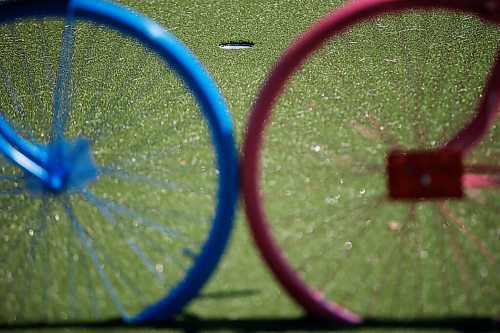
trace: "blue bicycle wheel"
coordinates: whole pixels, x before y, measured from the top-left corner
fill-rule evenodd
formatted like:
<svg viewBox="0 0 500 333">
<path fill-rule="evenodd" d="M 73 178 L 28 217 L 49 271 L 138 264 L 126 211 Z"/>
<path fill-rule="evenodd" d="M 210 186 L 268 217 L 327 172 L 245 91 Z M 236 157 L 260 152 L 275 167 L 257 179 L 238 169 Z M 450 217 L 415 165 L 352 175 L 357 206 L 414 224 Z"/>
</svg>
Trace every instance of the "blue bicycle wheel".
<svg viewBox="0 0 500 333">
<path fill-rule="evenodd" d="M 0 321 L 6 325 L 17 323 L 105 320 L 120 317 L 128 323 L 167 321 L 197 294 L 214 269 L 227 242 L 232 225 L 238 191 L 237 158 L 230 117 L 222 96 L 204 68 L 181 42 L 155 22 L 128 8 L 105 1 L 1 1 L 0 8 L 0 224 L 2 239 L 0 246 Z"/>
</svg>

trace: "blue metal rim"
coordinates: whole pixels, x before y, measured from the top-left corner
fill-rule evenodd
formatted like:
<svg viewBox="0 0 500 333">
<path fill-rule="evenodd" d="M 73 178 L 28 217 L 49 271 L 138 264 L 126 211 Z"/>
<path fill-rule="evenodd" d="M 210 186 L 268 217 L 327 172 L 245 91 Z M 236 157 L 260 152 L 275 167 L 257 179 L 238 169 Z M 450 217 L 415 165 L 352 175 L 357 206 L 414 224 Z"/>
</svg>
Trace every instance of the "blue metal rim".
<svg viewBox="0 0 500 333">
<path fill-rule="evenodd" d="M 229 238 L 235 213 L 239 191 L 239 176 L 237 151 L 233 133 L 231 116 L 223 98 L 214 82 L 202 65 L 183 43 L 154 21 L 126 7 L 106 1 L 66 0 L 23 0 L 0 4 L 0 24 L 14 19 L 38 16 L 65 16 L 70 6 L 75 18 L 84 19 L 100 23 L 137 39 L 144 45 L 161 56 L 170 67 L 176 72 L 193 94 L 207 122 L 215 148 L 217 164 L 219 171 L 217 195 L 217 203 L 211 229 L 194 264 L 190 267 L 181 281 L 161 299 L 138 314 L 122 319 L 129 323 L 161 322 L 170 319 L 185 305 L 196 296 L 215 269 Z M 8 151 L 39 168 L 43 169 L 43 153 L 36 152 L 37 147 L 17 136 L 0 114 L 0 151 L 4 153 Z M 24 168 L 23 164 L 16 163 Z"/>
</svg>

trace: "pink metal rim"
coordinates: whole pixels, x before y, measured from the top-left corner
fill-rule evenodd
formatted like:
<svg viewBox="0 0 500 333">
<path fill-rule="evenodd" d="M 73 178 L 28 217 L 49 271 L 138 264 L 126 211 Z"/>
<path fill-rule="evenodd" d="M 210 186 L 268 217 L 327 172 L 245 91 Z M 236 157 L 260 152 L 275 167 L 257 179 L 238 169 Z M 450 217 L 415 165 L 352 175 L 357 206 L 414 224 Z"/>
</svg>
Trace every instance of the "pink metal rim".
<svg viewBox="0 0 500 333">
<path fill-rule="evenodd" d="M 331 12 L 302 35 L 282 56 L 262 87 L 251 111 L 243 146 L 242 169 L 242 178 L 244 205 L 252 235 L 262 256 L 275 277 L 292 298 L 310 314 L 318 318 L 354 324 L 362 322 L 362 317 L 324 298 L 321 293 L 310 288 L 298 275 L 288 263 L 272 234 L 263 206 L 258 184 L 260 177 L 259 166 L 262 137 L 266 127 L 266 122 L 270 120 L 272 109 L 277 98 L 282 92 L 288 80 L 307 58 L 326 41 L 357 23 L 385 13 L 396 12 L 409 9 L 425 9 L 438 8 L 475 14 L 485 20 L 500 24 L 500 0 L 412 0 L 362 0 L 353 2 Z M 494 72 L 495 78 L 491 78 L 487 87 L 485 96 L 478 108 L 477 114 L 468 126 L 449 142 L 449 148 L 462 147 L 470 148 L 477 142 L 494 120 L 499 108 L 500 81 L 498 77 L 500 69 L 497 61 Z M 465 182 L 471 184 L 482 184 L 486 181 L 477 178 L 465 177 Z"/>
</svg>

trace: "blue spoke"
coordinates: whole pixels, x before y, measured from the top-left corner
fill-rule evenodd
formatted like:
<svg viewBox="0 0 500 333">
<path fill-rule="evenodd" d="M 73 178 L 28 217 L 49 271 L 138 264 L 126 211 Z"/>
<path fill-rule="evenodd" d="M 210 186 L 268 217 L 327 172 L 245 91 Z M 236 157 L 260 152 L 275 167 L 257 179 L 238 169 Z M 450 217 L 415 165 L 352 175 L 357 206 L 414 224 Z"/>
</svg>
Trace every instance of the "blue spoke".
<svg viewBox="0 0 500 333">
<path fill-rule="evenodd" d="M 149 185 L 156 186 L 169 189 L 174 190 L 188 189 L 188 187 L 181 185 L 166 179 L 158 179 L 143 175 L 126 171 L 110 168 L 112 167 L 103 167 L 98 170 L 99 176 L 110 176 L 114 177 L 131 182 Z"/>
<path fill-rule="evenodd" d="M 43 63 L 46 85 L 50 94 L 51 99 L 53 102 L 55 98 L 56 82 L 56 75 L 57 68 L 53 65 L 54 61 L 53 57 L 49 55 L 47 29 L 45 21 L 42 17 L 38 26 L 39 38 L 40 42 L 43 52 Z M 50 133 L 45 132 L 46 136 L 50 139 Z"/>
<path fill-rule="evenodd" d="M 104 172 L 105 175 L 107 170 L 108 171 L 116 170 L 123 171 L 123 170 L 136 168 L 151 175 L 158 174 L 165 177 L 165 174 L 176 174 L 174 173 L 182 174 L 183 172 L 187 172 L 191 173 L 196 172 L 200 172 L 200 166 L 196 165 L 180 165 L 180 164 L 172 166 L 155 166 L 154 169 L 150 169 L 142 165 L 142 162 L 148 166 L 154 161 L 155 156 L 152 154 L 148 154 L 149 160 L 144 157 L 140 159 L 131 158 L 135 160 L 127 160 L 123 158 L 116 163 L 110 164 L 101 168 Z M 185 185 L 178 185 L 185 188 L 193 188 L 197 187 L 191 184 L 187 184 Z"/>
<path fill-rule="evenodd" d="M 8 241 L 12 244 L 12 241 L 14 241 L 14 246 L 10 246 L 8 251 L 0 257 L 0 263 L 1 261 L 3 267 L 7 267 L 7 265 L 12 257 L 12 255 L 17 252 L 16 251 L 20 245 L 22 241 L 26 235 L 22 232 L 18 231 L 14 233 L 14 238 Z"/>
<path fill-rule="evenodd" d="M 0 175 L 0 182 L 15 181 L 20 181 L 24 178 L 20 175 L 18 174 L 11 174 L 7 175 Z"/>
<path fill-rule="evenodd" d="M 101 252 L 103 256 L 105 261 L 110 267 L 113 271 L 117 272 L 120 277 L 121 281 L 125 283 L 128 289 L 132 291 L 136 296 L 142 302 L 143 306 L 147 306 L 148 302 L 144 296 L 144 294 L 138 289 L 136 281 L 130 279 L 125 271 L 124 271 L 116 265 L 114 260 L 107 255 L 106 252 L 101 250 L 100 252 Z M 97 247 L 97 243 L 95 246 Z"/>
<path fill-rule="evenodd" d="M 98 86 L 95 93 L 92 98 L 87 104 L 91 106 L 97 110 L 101 100 L 102 94 L 105 88 L 105 84 L 109 82 L 110 74 L 117 72 L 116 68 L 119 62 L 119 60 L 114 57 L 107 57 L 109 58 L 116 59 L 110 65 L 109 60 L 103 74 L 103 79 Z M 91 142 L 95 142 L 100 135 L 101 131 L 102 125 L 107 124 L 108 117 L 106 115 L 111 113 L 111 110 L 107 110 L 105 114 L 104 119 L 100 119 L 100 125 L 97 126 L 90 137 Z M 124 43 L 120 43 L 117 50 L 115 48 L 113 53 L 116 55 L 120 54 L 123 47 Z M 127 81 L 132 81 L 129 76 Z M 111 103 L 108 105 L 116 105 Z M 119 96 L 122 97 L 121 93 Z M 117 93 L 117 91 L 114 92 Z"/>
<path fill-rule="evenodd" d="M 132 237 L 126 237 L 124 232 L 120 226 L 119 228 L 120 232 L 123 239 L 126 239 L 127 244 L 131 248 L 134 253 L 142 262 L 156 277 L 160 282 L 164 283 L 164 277 L 161 273 L 157 271 L 155 265 L 136 243 Z M 114 224 L 117 224 L 115 219 L 108 211 L 100 209 L 101 213 L 106 217 L 108 221 Z"/>
<path fill-rule="evenodd" d="M 37 114 L 40 114 L 42 109 L 40 98 L 34 86 L 34 80 L 31 72 L 29 69 L 29 63 L 26 56 L 26 52 L 21 48 L 21 43 L 16 41 L 15 46 L 16 52 L 20 55 L 22 62 L 23 67 L 23 71 L 27 76 L 26 78 L 30 92 L 35 102 L 35 109 Z M 21 39 L 17 38 L 17 33 L 14 25 L 10 25 L 11 32 L 15 35 L 15 40 L 21 41 Z"/>
<path fill-rule="evenodd" d="M 69 292 L 69 312 L 68 316 L 73 319 L 76 315 L 76 306 L 77 300 L 76 302 L 75 285 L 75 265 L 73 262 L 73 243 L 72 239 L 74 226 L 68 225 L 66 241 L 67 264 L 69 276 L 69 284 L 68 288 Z"/>
<path fill-rule="evenodd" d="M 147 300 L 144 297 L 143 293 L 137 288 L 136 283 L 134 283 L 122 269 L 118 267 L 114 264 L 115 261 L 106 254 L 106 252 L 98 247 L 99 245 L 97 242 L 93 241 L 94 249 L 95 247 L 97 251 L 103 255 L 104 259 L 105 262 L 110 266 L 112 270 L 118 272 L 121 279 L 127 286 L 129 290 L 132 290 L 138 298 L 140 298 L 143 304 L 147 304 Z"/>
<path fill-rule="evenodd" d="M 20 306 L 18 314 L 19 319 L 23 320 L 26 312 L 26 304 L 30 294 L 31 284 L 33 273 L 33 269 L 29 269 L 31 270 L 23 271 L 24 279 L 23 297 L 22 297 Z M 29 262 L 27 263 L 31 266 L 34 266 L 34 260 L 30 257 L 28 257 Z"/>
<path fill-rule="evenodd" d="M 106 206 L 94 203 L 103 216 L 109 223 L 118 227 L 122 237 L 127 243 L 134 253 L 152 273 L 156 275 L 160 282 L 164 283 L 164 277 L 161 273 L 157 271 L 154 264 L 139 246 L 132 237 L 127 237 L 124 230 L 122 225 L 118 223 L 113 215 L 110 211 Z M 185 269 L 180 262 L 176 259 L 172 255 L 168 253 L 152 239 L 143 233 L 138 232 L 134 227 L 133 229 L 137 237 L 138 236 L 143 240 L 145 244 L 154 245 L 157 252 L 167 256 L 173 262 L 183 269 Z"/>
<path fill-rule="evenodd" d="M 44 70 L 48 87 L 51 92 L 52 98 L 55 96 L 53 95 L 55 87 L 55 78 L 53 74 L 54 73 L 54 69 L 50 60 L 49 62 L 49 53 L 47 45 L 48 45 L 48 39 L 46 33 L 47 28 L 46 27 L 44 19 L 40 19 L 40 25 L 38 25 L 38 29 L 43 50 Z"/>
<path fill-rule="evenodd" d="M 114 170 L 108 167 L 103 167 L 98 171 L 100 176 L 104 176 L 108 175 L 111 177 L 122 180 L 134 183 L 142 184 L 164 188 L 166 187 L 175 190 L 179 190 L 182 186 L 167 180 L 161 180 L 130 172 L 126 171 L 118 170 Z M 180 217 L 186 220 L 193 221 L 199 221 L 204 224 L 210 221 L 209 219 L 201 219 L 194 215 L 185 213 L 185 210 L 175 210 L 153 209 L 157 213 L 161 213 L 164 215 Z M 198 191 L 199 195 L 203 195 L 207 191 Z M 194 187 L 189 189 L 194 191 Z M 184 189 L 188 189 L 185 186 Z"/>
<path fill-rule="evenodd" d="M 92 285 L 92 279 L 90 274 L 90 270 L 87 262 L 84 258 L 83 260 L 81 260 L 85 274 L 86 278 L 86 286 L 89 297 L 92 303 L 92 307 L 94 311 L 94 317 L 97 319 L 101 318 L 100 317 L 100 312 L 99 305 L 95 291 Z"/>
<path fill-rule="evenodd" d="M 104 115 L 100 120 L 99 124 L 93 131 L 91 137 L 91 141 L 94 142 L 98 141 L 101 138 L 103 125 L 109 124 L 110 118 L 118 107 L 118 103 L 119 99 L 123 98 L 124 94 L 123 91 L 130 91 L 130 85 L 132 81 L 130 78 L 138 77 L 137 72 L 140 67 L 136 61 L 134 68 L 133 66 L 133 71 L 129 72 L 126 79 L 122 81 L 121 85 L 115 92 L 113 96 L 111 101 L 107 104 L 115 107 L 112 109 L 108 109 Z M 136 93 L 136 95 L 143 96 L 146 91 L 149 91 L 145 89 L 139 93 Z M 147 86 L 150 88 L 150 85 Z M 114 65 L 116 66 L 116 62 Z M 136 89 L 133 90 L 136 91 Z"/>
<path fill-rule="evenodd" d="M 152 109 L 155 109 L 161 100 L 159 98 L 157 105 L 153 105 L 151 101 L 147 108 L 144 108 L 137 113 L 126 118 L 125 122 L 121 126 L 121 128 L 117 131 L 113 132 L 113 136 L 114 135 L 128 131 L 129 127 L 133 120 L 138 120 L 136 119 L 143 118 L 150 113 Z M 91 141 L 97 143 L 101 142 L 107 139 L 111 133 L 107 135 L 103 135 L 102 126 L 107 123 L 105 121 L 101 121 L 99 126 L 93 130 L 93 134 L 91 136 Z M 147 95 L 145 93 L 149 91 L 155 85 L 154 81 L 140 91 L 140 92 L 136 94 L 142 97 L 141 99 L 137 98 L 132 102 L 129 103 L 132 105 L 137 105 L 143 101 L 141 100 L 146 98 Z M 109 117 L 114 114 L 115 109 L 107 110 L 105 119 L 109 121 Z M 115 105 L 114 103 L 110 105 Z"/>
<path fill-rule="evenodd" d="M 98 209 L 108 222 L 113 225 L 118 227 L 118 229 L 123 239 L 126 239 L 127 243 L 132 250 L 139 258 L 147 268 L 157 276 L 162 283 L 164 281 L 164 277 L 156 270 L 155 266 L 149 258 L 144 253 L 131 237 L 126 237 L 124 232 L 121 226 L 121 224 L 117 223 L 116 219 L 111 213 L 105 206 L 97 205 Z"/>
<path fill-rule="evenodd" d="M 47 226 L 47 231 L 43 234 L 46 234 L 46 241 L 44 245 L 43 262 L 43 285 L 44 287 L 42 293 L 42 304 L 44 311 L 44 317 L 47 321 L 49 317 L 50 303 L 48 298 L 50 286 L 49 282 L 50 280 L 50 250 L 49 248 L 50 242 L 48 241 L 50 238 L 48 234 L 49 214 L 49 204 L 48 197 L 44 195 L 42 199 L 41 212 L 42 219 L 44 219 Z"/>
<path fill-rule="evenodd" d="M 165 282 L 164 276 L 157 270 L 156 269 L 155 265 L 144 252 L 136 243 L 132 238 L 128 238 L 127 243 L 129 246 L 133 251 L 140 259 L 143 263 L 150 271 L 150 272 L 154 274 L 159 281 L 163 283 Z"/>
<path fill-rule="evenodd" d="M 21 301 L 20 310 L 20 317 L 24 316 L 26 304 L 30 296 L 31 292 L 30 291 L 32 283 L 33 276 L 33 272 L 36 271 L 35 266 L 37 257 L 36 254 L 40 239 L 44 236 L 47 229 L 47 225 L 48 221 L 45 209 L 45 205 L 46 199 L 42 198 L 42 203 L 40 207 L 40 213 L 36 222 L 36 226 L 33 227 L 33 229 L 29 228 L 29 234 L 31 238 L 29 245 L 28 258 L 27 256 L 28 265 L 31 269 L 24 272 L 25 277 L 24 296 Z"/>
<path fill-rule="evenodd" d="M 13 200 L 13 204 L 8 208 L 4 206 L 3 209 L 2 213 L 4 213 L 8 211 L 18 213 L 20 213 L 22 209 L 23 209 L 32 203 L 26 200 Z M 2 222 L 4 223 L 0 223 L 0 232 L 3 232 L 2 229 L 8 227 L 9 225 L 8 223 Z"/>
<path fill-rule="evenodd" d="M 78 53 L 82 53 L 82 58 L 84 63 L 88 63 L 89 58 L 85 58 L 86 56 L 90 54 L 91 50 L 94 49 L 94 45 L 95 37 L 98 33 L 92 33 L 88 34 L 80 34 L 79 36 L 84 37 L 82 36 L 87 36 L 85 43 L 84 43 L 83 47 L 80 48 L 82 51 Z M 82 76 L 82 72 L 84 72 L 83 77 L 87 76 L 85 72 L 87 69 L 86 70 L 84 66 L 79 66 L 78 68 L 78 72 L 76 75 L 78 78 Z M 80 84 L 76 86 L 75 95 L 76 96 L 78 96 L 81 88 L 84 85 Z M 96 30 L 95 26 L 94 28 L 94 32 Z M 90 39 L 88 36 L 91 36 Z"/>
<path fill-rule="evenodd" d="M 110 200 L 102 199 L 98 198 L 87 190 L 82 190 L 82 195 L 90 202 L 95 205 L 99 207 L 103 207 L 114 211 L 120 215 L 128 218 L 135 221 L 140 225 L 142 224 L 152 228 L 153 229 L 162 232 L 168 236 L 179 239 L 180 238 L 185 238 L 185 236 L 176 231 L 153 220 L 142 216 L 135 212 L 117 203 Z"/>
<path fill-rule="evenodd" d="M 1 213 L 10 212 L 14 212 L 17 214 L 21 213 L 21 211 L 31 203 L 27 200 L 9 200 L 15 202 L 7 209 L 4 205 L 3 209 L 5 210 Z M 0 224 L 0 233 L 3 234 L 8 234 L 10 230 L 4 230 L 8 228 L 13 224 L 6 223 L 8 222 L 8 220 L 6 221 L 2 221 Z M 21 233 L 17 231 L 13 233 L 16 238 L 20 236 L 22 234 Z M 1 261 L 2 265 L 6 265 L 6 260 L 0 256 Z M 10 250 L 12 251 L 8 251 L 8 253 L 12 253 L 14 251 Z M 13 247 L 16 249 L 17 245 Z M 4 216 L 6 215 L 1 214 Z"/>
<path fill-rule="evenodd" d="M 0 68 L 0 76 L 1 76 L 4 87 L 5 87 L 10 99 L 16 113 L 20 115 L 20 116 L 24 116 L 25 115 L 24 108 L 20 100 L 10 77 L 5 73 L 1 67 Z"/>
<path fill-rule="evenodd" d="M 91 259 L 93 263 L 95 268 L 99 274 L 107 290 L 122 318 L 127 318 L 129 317 L 114 288 L 100 261 L 95 252 L 91 241 L 87 234 L 84 230 L 80 223 L 75 215 L 68 198 L 65 198 L 64 207 L 66 214 L 71 222 L 72 227 L 79 239 L 81 244 L 85 250 L 87 254 Z"/>
<path fill-rule="evenodd" d="M 183 248 L 182 250 L 182 254 L 186 257 L 187 257 L 193 261 L 195 261 L 198 255 L 193 251 L 187 248 Z"/>
<path fill-rule="evenodd" d="M 17 195 L 21 194 L 25 192 L 24 188 L 20 187 L 16 187 L 12 188 L 6 189 L 1 189 L 0 192 L 0 197 Z"/>
<path fill-rule="evenodd" d="M 116 59 L 112 63 L 107 65 L 103 74 L 103 79 L 100 84 L 95 94 L 89 104 L 94 106 L 96 108 L 99 103 L 104 89 L 104 85 L 109 82 L 109 80 L 110 74 L 115 72 L 116 71 L 116 67 L 120 60 Z M 120 43 L 118 47 L 118 49 L 113 49 L 113 53 L 116 55 L 120 53 L 123 47 L 124 43 Z"/>
<path fill-rule="evenodd" d="M 72 58 L 73 46 L 73 24 L 74 24 L 72 15 L 70 13 L 65 21 L 64 32 L 61 51 L 57 76 L 57 80 L 55 89 L 53 106 L 54 110 L 53 131 L 52 141 L 58 141 L 63 139 L 69 114 L 71 83 L 70 63 Z"/>
<path fill-rule="evenodd" d="M 179 190 L 187 190 L 200 195 L 205 195 L 208 193 L 214 193 L 216 189 L 201 188 L 192 184 L 175 182 L 171 180 L 154 178 L 150 175 L 158 175 L 163 177 L 167 174 L 171 174 L 182 169 L 189 169 L 191 173 L 195 169 L 201 173 L 200 166 L 179 166 L 171 168 L 170 167 L 164 168 L 157 167 L 153 170 L 141 167 L 140 171 L 128 171 L 129 167 L 124 163 L 114 163 L 113 165 L 103 166 L 99 168 L 98 172 L 100 176 L 106 176 L 113 177 L 135 183 L 151 185 L 178 191 Z M 137 160 L 133 162 L 125 161 L 123 162 L 129 162 L 129 166 L 136 164 Z M 189 170 L 181 170 L 185 172 Z M 146 175 L 140 173 L 148 173 Z"/>
<path fill-rule="evenodd" d="M 16 251 L 20 245 L 23 238 L 24 234 L 18 232 L 14 233 L 14 239 L 11 239 L 10 242 L 14 241 L 14 246 L 9 246 L 9 249 L 5 255 L 5 257 L 3 253 L 0 257 L 0 262 L 2 263 L 2 267 L 8 267 L 9 262 L 12 256 Z M 2 289 L 0 289 L 0 300 L 4 300 L 7 299 L 7 293 L 13 289 L 13 284 L 17 282 L 16 275 L 15 277 L 16 272 L 14 270 L 12 273 L 12 278 L 7 280 L 7 282 L 2 284 Z M 14 269 L 19 268 L 15 265 Z"/>
<path fill-rule="evenodd" d="M 19 95 L 18 95 L 10 77 L 3 71 L 2 67 L 0 67 L 0 74 L 3 84 L 6 89 L 12 104 L 16 113 L 24 119 L 25 117 L 25 113 L 23 105 L 19 98 Z M 10 124 L 16 131 L 21 133 L 29 138 L 32 143 L 38 143 L 35 137 L 33 130 L 29 124 L 25 122 L 25 123 L 20 126 L 19 124 Z"/>
<path fill-rule="evenodd" d="M 127 152 L 119 151 L 115 149 L 109 150 L 102 150 L 102 148 L 95 151 L 96 155 L 112 156 L 116 156 L 122 159 L 128 158 L 132 158 L 135 160 L 128 162 L 133 162 L 133 164 L 137 164 L 141 161 L 150 162 L 152 158 L 156 158 L 161 157 L 177 155 L 182 153 L 191 156 L 192 152 L 199 150 L 198 146 L 199 146 L 201 142 L 194 144 L 185 145 L 177 144 L 173 147 L 164 147 L 154 146 L 154 150 L 155 151 L 151 152 L 146 149 L 150 147 L 150 142 L 134 140 L 135 145 L 131 145 L 127 146 Z M 139 151 L 140 155 L 135 156 L 131 156 L 130 151 Z M 185 165 L 188 167 L 192 165 Z"/>
</svg>

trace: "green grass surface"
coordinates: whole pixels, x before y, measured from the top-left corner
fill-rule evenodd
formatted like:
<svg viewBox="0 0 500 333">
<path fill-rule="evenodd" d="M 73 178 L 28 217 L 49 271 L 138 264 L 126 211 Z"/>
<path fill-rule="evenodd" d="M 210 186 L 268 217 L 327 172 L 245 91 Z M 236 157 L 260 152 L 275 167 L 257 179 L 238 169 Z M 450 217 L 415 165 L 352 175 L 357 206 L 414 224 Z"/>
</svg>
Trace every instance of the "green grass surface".
<svg viewBox="0 0 500 333">
<path fill-rule="evenodd" d="M 460 326 L 455 322 L 404 322 L 405 318 L 499 314 L 498 272 L 498 195 L 472 193 L 472 199 L 460 205 L 450 204 L 494 253 L 494 266 L 488 265 L 469 238 L 440 231 L 447 226 L 455 232 L 453 221 L 443 222 L 443 206 L 425 203 L 414 206 L 376 201 L 384 191 L 384 153 L 396 142 L 407 148 L 432 148 L 457 131 L 469 118 L 500 40 L 500 31 L 471 20 L 448 15 L 409 15 L 397 20 L 382 19 L 329 43 L 298 73 L 279 102 L 267 135 L 263 159 L 263 192 L 273 229 L 291 262 L 312 285 L 320 288 L 330 297 L 364 314 L 394 318 L 393 323 L 366 325 L 361 331 L 414 330 L 427 327 L 429 331 Z M 144 175 L 153 167 L 159 172 L 173 172 L 175 183 L 204 187 L 201 191 L 188 189 L 166 192 L 156 185 L 140 192 L 133 183 L 123 184 L 117 176 L 95 185 L 93 191 L 144 213 L 152 211 L 152 203 L 174 208 L 178 220 L 200 220 L 201 229 L 186 225 L 179 227 L 196 238 L 202 238 L 214 189 L 210 150 L 206 146 L 207 137 L 190 98 L 158 63 L 133 44 L 119 45 L 116 35 L 79 25 L 81 35 L 94 38 L 94 48 L 86 49 L 84 38 L 78 48 L 89 52 L 75 54 L 75 61 L 93 68 L 94 73 L 79 72 L 80 82 L 74 88 L 79 113 L 71 119 L 69 132 L 99 137 L 93 149 L 98 164 L 116 163 Z M 161 23 L 186 44 L 204 64 L 224 94 L 235 122 L 235 134 L 240 146 L 251 104 L 262 82 L 288 44 L 308 26 L 342 1 L 121 1 Z M 346 330 L 301 319 L 303 314 L 273 279 L 253 245 L 240 204 L 231 240 L 219 267 L 198 298 L 186 307 L 174 323 L 163 328 L 140 328 L 145 331 L 259 331 L 315 331 Z M 10 111 L 14 123 L 26 124 L 42 143 L 50 136 L 51 113 L 35 113 L 36 101 L 28 95 L 21 97 L 31 114 L 16 119 L 14 107 Z M 105 243 L 116 237 L 117 229 L 104 221 L 101 213 L 81 201 L 74 208 L 92 222 L 91 228 Z M 500 129 L 497 125 L 469 161 L 483 163 L 499 160 Z M 406 246 L 398 257 L 393 255 L 402 237 L 387 229 L 392 221 L 406 226 L 405 221 L 412 221 Z M 75 279 L 79 294 L 89 294 L 85 282 L 89 275 L 78 271 L 59 273 L 55 282 Z M 256 46 L 247 50 L 221 50 L 218 44 L 230 41 L 252 41 Z M 459 265 L 462 259 L 470 270 L 467 285 L 481 290 L 463 292 L 464 283 Z M 107 88 L 125 92 L 118 98 L 95 95 L 104 80 Z M 133 292 L 125 292 L 129 285 L 117 281 L 135 311 L 141 304 Z M 28 207 L 19 218 L 27 229 L 38 211 Z M 91 329 L 116 332 L 136 329 L 98 323 Z M 13 203 L 0 212 L 1 221 L 11 220 L 12 230 L 17 227 L 12 214 Z M 44 66 L 40 60 L 32 74 L 37 85 L 43 85 Z M 151 233 L 149 240 L 173 248 L 164 235 Z M 147 285 L 147 298 L 155 298 L 163 286 Z M 115 312 L 108 296 L 101 296 L 100 308 Z M 478 200 L 497 209 L 496 213 L 476 209 Z M 126 242 L 116 243 L 114 253 L 131 252 Z M 377 294 L 384 274 L 390 278 L 390 287 Z M 24 42 L 30 57 L 45 52 Z M 42 105 L 50 105 L 50 89 L 40 96 Z M 88 329 L 61 325 L 52 328 L 82 332 Z M 458 260 L 453 246 L 456 236 L 463 252 Z M 145 247 L 161 258 L 158 249 L 141 238 Z M 50 231 L 53 239 L 68 231 L 63 227 Z M 26 86 L 29 79 L 20 70 L 16 79 Z M 137 258 L 121 267 L 143 267 Z M 390 274 L 390 264 L 409 274 Z M 134 269 L 133 280 L 141 281 L 141 269 Z M 53 258 L 73 260 L 69 254 L 58 253 Z M 188 173 L 190 167 L 204 171 L 195 177 Z M 205 147 L 203 151 L 192 155 L 192 147 Z M 5 56 L 3 66 L 11 62 L 23 63 Z M 165 110 L 187 110 L 182 116 Z M 23 263 L 19 269 L 28 272 L 30 263 Z M 4 88 L 0 100 L 10 99 Z M 144 128 L 131 136 L 129 129 Z M 3 36 L 12 35 L 12 31 L 2 30 Z M 130 159 L 143 157 L 139 162 L 130 163 Z M 54 300 L 62 295 L 52 290 Z M 52 217 L 65 213 L 56 209 Z M 23 295 L 23 291 L 14 289 L 13 294 Z M 335 284 L 329 280 L 335 271 Z M 11 40 L 2 41 L 12 48 Z"/>
</svg>

